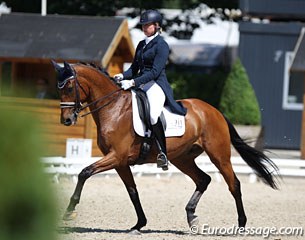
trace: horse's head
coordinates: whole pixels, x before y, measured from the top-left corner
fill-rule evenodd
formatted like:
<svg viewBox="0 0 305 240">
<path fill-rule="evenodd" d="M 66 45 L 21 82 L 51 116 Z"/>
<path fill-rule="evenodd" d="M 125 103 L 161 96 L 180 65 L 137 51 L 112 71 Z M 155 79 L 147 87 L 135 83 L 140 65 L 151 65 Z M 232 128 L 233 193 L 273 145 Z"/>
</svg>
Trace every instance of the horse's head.
<svg viewBox="0 0 305 240">
<path fill-rule="evenodd" d="M 57 73 L 57 79 L 58 77 L 57 86 L 59 92 L 61 100 L 60 106 L 61 108 L 61 123 L 67 126 L 76 124 L 78 113 L 82 110 L 82 106 L 81 102 L 85 101 L 86 96 L 83 91 L 79 91 L 80 84 L 79 84 L 76 73 L 73 67 L 68 64 L 69 63 L 64 62 L 64 66 L 62 67 L 54 61 L 52 59 L 52 63 Z"/>
</svg>

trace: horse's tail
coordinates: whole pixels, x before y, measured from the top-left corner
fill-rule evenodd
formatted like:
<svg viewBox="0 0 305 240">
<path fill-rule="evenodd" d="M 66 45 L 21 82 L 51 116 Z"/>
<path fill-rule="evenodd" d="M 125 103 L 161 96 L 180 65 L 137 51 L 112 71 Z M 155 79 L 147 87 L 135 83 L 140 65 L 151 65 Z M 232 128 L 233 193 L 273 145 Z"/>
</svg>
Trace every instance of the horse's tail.
<svg viewBox="0 0 305 240">
<path fill-rule="evenodd" d="M 250 146 L 241 138 L 232 124 L 227 118 L 225 118 L 228 125 L 231 139 L 231 143 L 232 143 L 234 147 L 246 163 L 253 169 L 257 176 L 258 176 L 267 184 L 273 188 L 277 190 L 277 184 L 274 179 L 274 172 L 278 174 L 278 168 L 273 161 L 269 158 L 262 152 Z"/>
</svg>

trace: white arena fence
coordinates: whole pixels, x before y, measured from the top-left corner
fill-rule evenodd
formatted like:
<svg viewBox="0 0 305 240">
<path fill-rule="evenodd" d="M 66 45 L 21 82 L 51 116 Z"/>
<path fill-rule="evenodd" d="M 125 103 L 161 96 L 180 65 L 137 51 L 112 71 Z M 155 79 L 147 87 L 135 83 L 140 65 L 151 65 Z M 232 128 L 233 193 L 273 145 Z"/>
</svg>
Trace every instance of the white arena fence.
<svg viewBox="0 0 305 240">
<path fill-rule="evenodd" d="M 59 183 L 60 177 L 66 176 L 70 177 L 76 183 L 77 178 L 82 169 L 100 159 L 100 157 L 82 158 L 49 157 L 43 157 L 42 161 L 46 173 L 51 175 L 55 183 Z M 279 174 L 284 177 L 305 177 L 305 160 L 283 159 L 271 159 L 279 168 Z M 158 179 L 162 176 L 169 177 L 175 174 L 182 173 L 174 166 L 170 164 L 168 172 L 156 167 L 156 164 L 146 164 L 142 165 L 130 166 L 134 176 L 155 175 Z M 253 171 L 244 161 L 241 157 L 232 157 L 231 160 L 234 170 L 237 175 L 241 174 L 249 176 L 249 182 L 256 182 L 257 178 Z M 221 181 L 222 177 L 217 168 L 213 165 L 208 157 L 204 155 L 201 155 L 196 158 L 196 162 L 200 169 L 209 174 L 214 174 L 215 180 L 219 182 Z M 110 170 L 98 174 L 107 177 L 118 173 L 114 170 Z"/>
</svg>

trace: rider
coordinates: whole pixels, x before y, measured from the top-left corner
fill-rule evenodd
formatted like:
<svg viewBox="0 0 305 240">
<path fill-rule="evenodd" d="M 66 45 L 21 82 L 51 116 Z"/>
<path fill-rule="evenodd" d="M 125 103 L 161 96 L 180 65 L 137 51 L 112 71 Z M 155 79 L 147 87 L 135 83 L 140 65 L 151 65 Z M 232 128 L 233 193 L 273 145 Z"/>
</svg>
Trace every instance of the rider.
<svg viewBox="0 0 305 240">
<path fill-rule="evenodd" d="M 173 93 L 170 85 L 167 80 L 165 69 L 169 54 L 169 47 L 165 40 L 160 36 L 161 32 L 162 18 L 161 14 L 156 10 L 148 10 L 141 14 L 140 23 L 142 25 L 142 29 L 146 37 L 137 45 L 134 59 L 130 67 L 127 71 L 114 75 L 116 79 L 121 81 L 121 87 L 126 90 L 132 87 L 139 88 L 145 91 L 150 105 L 150 118 L 152 126 L 152 130 L 158 143 L 160 150 L 157 159 L 157 166 L 163 168 L 161 169 L 166 170 L 168 165 L 165 136 L 163 126 L 159 117 L 161 114 L 163 105 L 166 104 L 172 112 L 182 115 L 186 115 L 186 109 L 179 103 L 174 100 Z"/>
</svg>

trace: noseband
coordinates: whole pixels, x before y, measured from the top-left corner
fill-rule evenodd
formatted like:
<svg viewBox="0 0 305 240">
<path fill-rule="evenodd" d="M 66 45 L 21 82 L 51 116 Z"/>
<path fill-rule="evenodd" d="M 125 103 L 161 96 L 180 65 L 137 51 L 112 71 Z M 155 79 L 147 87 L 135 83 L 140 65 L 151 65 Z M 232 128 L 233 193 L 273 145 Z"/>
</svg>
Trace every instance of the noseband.
<svg viewBox="0 0 305 240">
<path fill-rule="evenodd" d="M 76 73 L 74 68 L 72 67 L 71 66 L 73 75 L 64 80 L 60 85 L 58 82 L 58 88 L 61 89 L 64 87 L 69 80 L 74 79 L 75 81 L 74 88 L 75 86 L 75 101 L 73 102 L 60 102 L 60 107 L 61 109 L 68 108 L 74 108 L 73 114 L 77 117 L 81 111 L 94 104 L 110 97 L 114 94 L 118 92 L 122 93 L 121 92 L 122 89 L 120 88 L 112 92 L 85 105 L 81 104 L 80 97 L 79 86 L 85 94 L 87 97 L 88 95 L 80 84 L 77 77 L 77 73 Z M 107 106 L 108 105 L 120 96 L 120 94 L 115 98 L 113 98 L 109 100 L 109 101 L 93 110 L 86 113 L 79 117 L 83 117 L 93 113 Z"/>
</svg>

